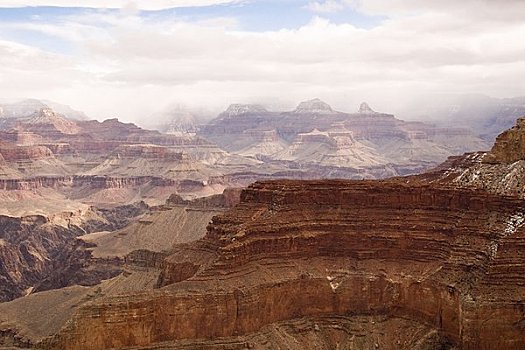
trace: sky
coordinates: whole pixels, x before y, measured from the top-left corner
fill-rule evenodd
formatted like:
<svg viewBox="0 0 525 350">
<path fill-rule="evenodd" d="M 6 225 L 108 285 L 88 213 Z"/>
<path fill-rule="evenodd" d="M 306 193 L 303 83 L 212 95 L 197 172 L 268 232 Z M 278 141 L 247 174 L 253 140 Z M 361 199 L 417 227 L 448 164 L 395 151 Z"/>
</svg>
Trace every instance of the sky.
<svg viewBox="0 0 525 350">
<path fill-rule="evenodd" d="M 103 0 L 68 1 L 64 0 L 0 0 L 0 98 L 34 98 L 51 100 L 69 105 L 99 120 L 115 117 L 125 121 L 146 122 L 159 111 L 175 105 L 217 113 L 232 103 L 259 103 L 274 109 L 292 109 L 298 102 L 317 97 L 323 99 L 339 111 L 356 111 L 360 102 L 367 101 L 376 110 L 391 112 L 425 94 L 484 94 L 497 97 L 525 96 L 525 0 L 315 0 Z"/>
</svg>

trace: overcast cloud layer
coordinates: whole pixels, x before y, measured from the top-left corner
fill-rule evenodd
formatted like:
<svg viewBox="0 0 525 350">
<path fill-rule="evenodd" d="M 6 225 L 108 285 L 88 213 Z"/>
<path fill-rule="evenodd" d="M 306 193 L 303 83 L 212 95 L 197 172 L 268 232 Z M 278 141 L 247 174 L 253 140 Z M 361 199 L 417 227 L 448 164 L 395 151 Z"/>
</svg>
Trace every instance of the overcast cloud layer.
<svg viewBox="0 0 525 350">
<path fill-rule="evenodd" d="M 481 93 L 499 97 L 524 95 L 525 77 L 525 2 L 518 0 L 486 1 L 418 1 L 414 0 L 308 1 L 230 1 L 210 0 L 86 1 L 93 9 L 7 8 L 15 6 L 75 6 L 69 1 L 3 0 L 0 6 L 0 37 L 0 98 L 34 97 L 66 103 L 98 119 L 116 116 L 123 120 L 138 121 L 170 104 L 182 104 L 219 111 L 234 102 L 259 102 L 290 107 L 301 100 L 320 96 L 339 110 L 354 111 L 361 100 L 366 100 L 377 109 L 389 112 L 423 93 Z M 121 10 L 104 10 L 103 5 Z"/>
</svg>

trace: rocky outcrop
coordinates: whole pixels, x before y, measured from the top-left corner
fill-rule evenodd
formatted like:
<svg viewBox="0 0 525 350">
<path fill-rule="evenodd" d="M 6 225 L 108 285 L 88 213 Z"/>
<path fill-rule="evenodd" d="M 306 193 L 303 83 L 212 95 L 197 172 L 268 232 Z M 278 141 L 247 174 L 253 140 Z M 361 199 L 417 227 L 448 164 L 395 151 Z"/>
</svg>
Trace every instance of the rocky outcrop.
<svg viewBox="0 0 525 350">
<path fill-rule="evenodd" d="M 143 144 L 133 145 L 124 145 L 120 146 L 113 151 L 111 155 L 119 158 L 123 157 L 134 158 L 139 157 L 151 159 L 166 160 L 177 161 L 181 161 L 185 158 L 182 152 L 176 152 L 166 147 L 147 144 Z"/>
<path fill-rule="evenodd" d="M 268 112 L 265 108 L 259 105 L 241 104 L 232 104 L 222 113 L 221 113 L 219 117 L 224 118 L 230 118 L 245 114 L 264 114 Z"/>
<path fill-rule="evenodd" d="M 305 101 L 300 103 L 294 111 L 294 113 L 298 113 L 301 114 L 305 113 L 310 114 L 310 113 L 323 114 L 330 114 L 335 113 L 329 105 L 321 100 L 317 98 L 311 100 Z"/>
<path fill-rule="evenodd" d="M 36 215 L 17 218 L 0 215 L 0 282 L 0 301 L 7 301 L 34 292 L 77 284 L 90 285 L 98 284 L 102 280 L 115 276 L 121 272 L 115 262 L 100 261 L 92 262 L 86 243 L 76 239 L 79 235 L 102 230 L 114 230 L 124 227 L 147 210 L 147 206 L 143 202 L 138 204 L 118 207 L 111 209 L 103 209 L 91 208 L 88 212 L 72 213 L 63 213 L 64 219 L 59 221 L 40 215 Z"/>
<path fill-rule="evenodd" d="M 51 108 L 43 107 L 38 111 L 29 116 L 27 121 L 22 122 L 21 127 L 28 131 L 40 134 L 44 134 L 48 137 L 55 137 L 61 134 L 76 134 L 81 130 L 75 123 L 54 112 Z"/>
<path fill-rule="evenodd" d="M 5 160 L 9 162 L 30 161 L 52 158 L 54 157 L 53 153 L 48 147 L 42 146 L 22 146 L 20 147 L 0 147 L 0 152 Z"/>
<path fill-rule="evenodd" d="M 358 113 L 363 114 L 378 114 L 367 104 L 369 103 L 363 102 L 360 106 L 358 112 Z"/>
<path fill-rule="evenodd" d="M 358 181 L 280 181 L 256 183 L 241 193 L 241 203 L 230 211 L 214 218 L 204 239 L 176 250 L 165 260 L 158 291 L 122 297 L 103 298 L 81 308 L 59 335 L 40 344 L 45 349 L 98 349 L 140 346 L 147 347 L 158 342 L 167 342 L 176 348 L 177 344 L 199 344 L 200 339 L 229 339 L 259 331 L 266 326 L 289 320 L 342 315 L 380 316 L 394 321 L 399 317 L 436 333 L 435 346 L 453 346 L 469 349 L 519 348 L 525 346 L 525 338 L 519 325 L 523 317 L 523 290 L 525 262 L 517 249 L 503 248 L 522 245 L 525 203 L 518 199 L 487 194 L 483 192 L 426 185 L 413 186 L 394 180 L 382 182 Z"/>
<path fill-rule="evenodd" d="M 0 225 L 2 229 L 0 235 L 0 272 L 1 285 L 0 296 L 1 301 L 10 300 L 30 292 L 30 288 L 34 286 L 53 270 L 53 259 L 57 253 L 71 251 L 71 247 L 74 243 L 74 237 L 82 233 L 81 229 L 77 227 L 66 228 L 61 226 L 53 225 L 45 216 L 32 216 L 20 218 L 13 218 L 5 216 L 0 216 Z"/>
<path fill-rule="evenodd" d="M 0 103 L 0 118 L 10 121 L 16 121 L 16 119 L 26 119 L 31 115 L 39 111 L 43 108 L 50 108 L 62 115 L 64 115 L 69 119 L 79 120 L 80 119 L 87 119 L 86 115 L 82 112 L 75 110 L 68 106 L 48 100 L 26 99 L 23 100 Z M 2 122 L 0 122 L 0 129 L 2 126 Z"/>
<path fill-rule="evenodd" d="M 62 177 L 46 177 L 42 176 L 28 179 L 0 179 L 0 190 L 5 190 L 9 191 L 18 190 L 30 190 L 42 188 L 57 188 L 62 187 L 71 186 L 73 182 L 73 178 L 68 176 Z"/>
<path fill-rule="evenodd" d="M 26 117 L 38 111 L 42 108 L 47 108 L 46 104 L 41 101 L 34 99 L 25 99 L 18 101 L 14 101 L 10 103 L 4 103 L 0 104 L 0 117 L 8 119 L 14 119 Z"/>
<path fill-rule="evenodd" d="M 488 155 L 484 158 L 484 162 L 489 163 L 501 163 L 510 164 L 521 160 L 525 160 L 525 117 L 518 119 L 515 126 L 499 135 L 496 139 L 495 143 Z"/>
<path fill-rule="evenodd" d="M 240 200 L 240 195 L 243 188 L 226 188 L 223 193 L 206 197 L 197 198 L 192 200 L 183 199 L 180 195 L 176 194 L 172 194 L 168 199 L 166 203 L 168 205 L 182 205 L 187 206 L 191 208 L 231 208 L 238 204 Z"/>
<path fill-rule="evenodd" d="M 88 187 L 94 189 L 129 188 L 149 184 L 160 187 L 177 186 L 183 187 L 188 186 L 187 181 L 179 181 L 150 176 L 126 177 L 100 176 L 96 175 L 84 175 L 80 176 L 62 176 L 58 177 L 46 176 L 42 176 L 33 178 L 19 179 L 0 179 L 0 190 L 27 190 L 43 188 L 53 188 L 58 189 L 66 187 Z M 203 182 L 198 182 L 201 187 Z"/>
<path fill-rule="evenodd" d="M 199 126 L 197 118 L 193 115 L 187 112 L 183 113 L 177 113 L 175 116 L 171 115 L 171 121 L 163 127 L 163 128 L 167 134 L 180 135 L 195 135 L 198 130 Z"/>
</svg>

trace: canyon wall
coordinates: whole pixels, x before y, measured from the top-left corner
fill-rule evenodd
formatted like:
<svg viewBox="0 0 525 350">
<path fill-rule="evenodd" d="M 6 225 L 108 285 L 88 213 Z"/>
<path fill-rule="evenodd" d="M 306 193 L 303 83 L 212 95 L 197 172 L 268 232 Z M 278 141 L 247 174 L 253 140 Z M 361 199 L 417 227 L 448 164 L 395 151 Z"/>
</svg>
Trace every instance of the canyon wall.
<svg viewBox="0 0 525 350">
<path fill-rule="evenodd" d="M 27 216 L 18 218 L 0 215 L 0 282 L 0 302 L 11 300 L 36 291 L 59 288 L 76 284 L 92 285 L 121 273 L 119 269 L 104 263 L 97 267 L 88 263 L 90 257 L 86 244 L 75 238 L 81 235 L 102 230 L 115 230 L 125 226 L 131 221 L 145 212 L 147 207 L 143 202 L 133 205 L 122 206 L 110 209 L 101 209 L 91 208 L 85 212 L 57 214 L 53 217 L 38 215 Z"/>
<path fill-rule="evenodd" d="M 179 185 L 183 187 L 188 184 L 184 181 L 180 181 L 150 176 L 123 177 L 111 176 L 87 175 L 76 175 L 74 176 L 43 176 L 21 179 L 0 179 L 0 190 L 27 190 L 43 188 L 78 187 L 86 186 L 99 189 L 120 188 L 126 188 L 144 185 L 150 183 L 155 186 L 165 187 Z"/>
<path fill-rule="evenodd" d="M 429 186 L 410 186 L 394 180 L 380 182 L 358 181 L 281 181 L 256 183 L 241 193 L 241 203 L 226 213 L 214 218 L 204 239 L 177 249 L 163 261 L 158 291 L 119 297 L 102 298 L 83 307 L 59 334 L 39 344 L 44 349 L 100 349 L 150 345 L 158 343 L 234 337 L 258 331 L 269 324 L 305 317 L 368 315 L 383 315 L 392 319 L 403 318 L 434 329 L 441 345 L 454 344 L 464 349 L 520 348 L 525 346 L 525 337 L 520 326 L 525 318 L 523 296 L 524 275 L 517 273 L 498 274 L 490 272 L 523 266 L 523 257 L 519 249 L 509 250 L 501 247 L 522 245 L 524 203 L 520 199 L 490 195 L 483 192 Z"/>
</svg>

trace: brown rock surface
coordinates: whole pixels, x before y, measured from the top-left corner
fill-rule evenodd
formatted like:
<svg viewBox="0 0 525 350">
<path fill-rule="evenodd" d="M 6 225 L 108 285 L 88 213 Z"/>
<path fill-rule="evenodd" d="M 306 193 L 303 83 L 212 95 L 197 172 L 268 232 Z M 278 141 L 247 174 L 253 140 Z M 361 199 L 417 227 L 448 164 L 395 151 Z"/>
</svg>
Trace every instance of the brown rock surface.
<svg viewBox="0 0 525 350">
<path fill-rule="evenodd" d="M 510 163 L 525 159 L 525 117 L 518 119 L 516 125 L 512 128 L 504 132 L 498 136 L 492 149 L 485 160 L 485 162 Z"/>
<path fill-rule="evenodd" d="M 391 331 L 379 343 L 388 345 L 391 340 L 408 341 L 394 338 L 407 321 L 414 335 L 420 328 L 419 345 L 425 342 L 429 333 L 435 334 L 434 345 L 445 348 L 453 346 L 469 349 L 521 348 L 525 346 L 525 337 L 520 326 L 525 315 L 523 309 L 525 263 L 519 249 L 509 248 L 522 246 L 524 202 L 515 198 L 495 196 L 479 191 L 446 188 L 430 185 L 407 185 L 395 180 L 382 182 L 358 181 L 281 181 L 256 183 L 242 193 L 240 204 L 230 211 L 214 218 L 204 239 L 177 249 L 163 262 L 158 291 L 125 296 L 101 298 L 82 307 L 60 333 L 40 345 L 47 349 L 100 349 L 150 345 L 167 341 L 166 350 L 184 345 L 198 348 L 203 339 L 225 338 L 234 341 L 239 336 L 261 339 L 264 327 L 305 317 L 309 319 L 339 316 L 382 317 L 392 323 L 384 331 Z M 225 341 L 212 342 L 209 348 L 221 348 Z M 350 337 L 357 334 L 348 329 L 343 333 Z M 308 348 L 308 336 L 301 343 Z"/>
<path fill-rule="evenodd" d="M 6 161 L 10 162 L 15 161 L 44 159 L 53 157 L 53 154 L 50 149 L 44 146 L 27 146 L 23 147 L 4 147 L 0 148 L 0 153 Z"/>
</svg>

